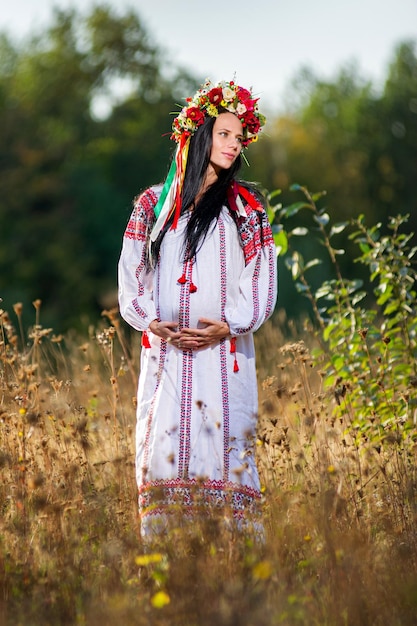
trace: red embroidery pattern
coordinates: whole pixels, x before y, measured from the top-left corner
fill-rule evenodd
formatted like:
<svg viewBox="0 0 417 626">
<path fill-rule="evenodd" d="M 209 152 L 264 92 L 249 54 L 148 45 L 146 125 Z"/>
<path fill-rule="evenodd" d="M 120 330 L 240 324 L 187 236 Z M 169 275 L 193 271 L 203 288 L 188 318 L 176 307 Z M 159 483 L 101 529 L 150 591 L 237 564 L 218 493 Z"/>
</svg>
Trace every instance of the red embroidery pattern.
<svg viewBox="0 0 417 626">
<path fill-rule="evenodd" d="M 141 517 L 171 513 L 181 508 L 184 513 L 211 509 L 227 509 L 231 511 L 234 518 L 241 519 L 248 516 L 253 517 L 260 512 L 261 495 L 259 491 L 250 487 L 227 481 L 203 480 L 194 479 L 184 480 L 178 477 L 177 479 L 152 481 L 142 485 L 139 490 L 139 505 Z"/>
<path fill-rule="evenodd" d="M 245 263 L 247 264 L 257 256 L 255 268 L 252 281 L 252 288 L 254 307 L 252 320 L 245 328 L 235 329 L 236 334 L 244 334 L 251 331 L 258 318 L 259 312 L 259 296 L 258 289 L 261 261 L 259 253 L 262 249 L 266 249 L 268 254 L 269 277 L 266 316 L 267 317 L 271 314 L 274 302 L 273 296 L 274 292 L 274 265 L 276 262 L 276 253 L 271 229 L 265 212 L 261 212 L 252 210 L 247 219 L 243 218 L 239 220 L 238 229 L 245 257 Z M 261 238 L 261 226 L 259 220 L 259 216 L 261 216 L 262 222 L 262 241 Z"/>
<path fill-rule="evenodd" d="M 145 317 L 146 319 L 146 313 L 139 305 L 137 299 L 132 300 L 132 304 L 137 314 L 144 319 Z M 141 287 L 141 283 L 138 282 L 138 291 L 140 291 Z M 139 295 L 140 297 L 141 293 L 139 293 Z M 143 293 L 143 289 L 142 287 L 142 291 Z"/>
<path fill-rule="evenodd" d="M 147 417 L 146 431 L 145 434 L 144 449 L 142 465 L 142 480 L 145 481 L 148 466 L 149 450 L 149 446 L 154 415 L 154 410 L 156 398 L 158 397 L 157 391 L 161 382 L 163 370 L 164 370 L 167 347 L 166 342 L 161 342 L 161 345 L 159 353 L 160 357 L 155 390 L 153 395 L 152 402 Z"/>
<path fill-rule="evenodd" d="M 237 335 L 247 333 L 251 331 L 255 325 L 259 317 L 259 300 L 258 285 L 261 260 L 259 255 L 256 260 L 256 263 L 252 279 L 252 283 L 253 315 L 252 319 L 249 324 L 245 327 L 236 329 L 234 331 Z M 270 279 L 270 283 L 272 286 L 272 282 Z"/>
<path fill-rule="evenodd" d="M 147 418 L 147 423 L 145 435 L 143 459 L 142 464 L 142 480 L 145 481 L 148 466 L 149 450 L 149 446 L 154 415 L 154 411 L 155 401 L 157 397 L 157 391 L 161 381 L 164 369 L 167 350 L 167 346 L 166 342 L 161 342 L 159 353 L 159 362 L 156 383 L 152 401 Z M 159 273 L 156 287 L 159 293 Z M 160 315 L 160 311 L 158 306 L 157 311 L 158 319 Z"/>
<path fill-rule="evenodd" d="M 272 278 L 274 275 L 276 262 L 277 264 L 276 250 L 274 242 L 269 247 L 268 261 L 269 271 L 269 277 L 268 292 L 267 301 L 266 316 L 269 317 L 272 313 L 275 304 L 274 291 L 275 286 Z"/>
<path fill-rule="evenodd" d="M 188 473 L 190 454 L 191 449 L 190 442 L 191 422 L 192 400 L 192 377 L 193 353 L 189 350 L 184 350 L 182 354 L 183 361 L 181 370 L 182 370 L 181 390 L 180 409 L 179 451 L 178 472 L 179 476 L 187 477 Z M 180 329 L 189 326 L 189 318 L 190 312 L 189 308 L 190 302 L 190 292 L 187 283 L 180 283 L 179 327 Z"/>
<path fill-rule="evenodd" d="M 184 418 L 185 426 L 185 437 L 183 453 L 184 464 L 183 477 L 188 477 L 191 449 L 191 426 L 192 404 L 193 374 L 193 361 L 194 357 L 192 351 L 188 350 L 183 352 L 184 364 L 184 372 L 186 372 L 187 384 L 184 396 L 184 402 L 182 402 L 182 406 L 184 406 L 184 412 L 182 412 L 182 417 Z"/>
<path fill-rule="evenodd" d="M 153 189 L 151 187 L 137 197 L 134 202 L 134 209 L 130 218 L 124 234 L 126 238 L 139 240 L 140 241 L 146 240 L 149 225 L 151 225 L 154 220 L 154 215 L 153 210 L 158 198 Z"/>
<path fill-rule="evenodd" d="M 245 259 L 246 266 L 254 258 L 263 247 L 273 246 L 273 239 L 272 232 L 265 210 L 259 211 L 250 208 L 249 205 L 246 205 L 247 217 L 239 217 L 238 222 L 238 231 Z"/>
<path fill-rule="evenodd" d="M 221 378 L 222 400 L 223 426 L 223 477 L 226 482 L 229 478 L 229 454 L 228 450 L 229 446 L 229 407 L 228 384 L 227 352 L 226 349 L 226 339 L 223 339 L 220 344 L 220 366 Z M 227 270 L 226 245 L 225 240 L 225 228 L 223 219 L 220 216 L 218 221 L 220 250 L 220 284 L 221 306 L 221 319 L 225 320 L 225 315 L 227 280 L 226 282 Z"/>
<path fill-rule="evenodd" d="M 148 224 L 151 224 L 154 218 L 153 210 L 158 198 L 152 189 L 148 189 L 134 200 L 134 208 L 123 236 L 128 239 L 133 239 L 139 241 L 146 241 L 148 229 Z M 146 247 L 144 246 L 142 252 L 142 256 L 139 264 L 136 269 L 135 275 L 137 280 L 138 288 L 137 297 L 132 301 L 132 305 L 140 318 L 144 319 L 147 317 L 146 311 L 144 311 L 140 304 L 140 299 L 144 292 L 144 287 L 142 283 L 141 278 L 145 269 L 145 263 Z"/>
</svg>

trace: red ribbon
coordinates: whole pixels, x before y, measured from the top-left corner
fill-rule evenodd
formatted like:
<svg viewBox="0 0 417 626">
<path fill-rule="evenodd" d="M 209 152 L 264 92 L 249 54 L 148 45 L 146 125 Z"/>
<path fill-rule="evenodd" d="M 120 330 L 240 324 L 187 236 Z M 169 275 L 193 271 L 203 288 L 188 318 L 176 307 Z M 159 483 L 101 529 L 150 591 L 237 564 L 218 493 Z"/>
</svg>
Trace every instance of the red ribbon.
<svg viewBox="0 0 417 626">
<path fill-rule="evenodd" d="M 254 196 L 247 188 L 240 184 L 235 181 L 230 185 L 227 191 L 227 197 L 229 204 L 230 208 L 235 211 L 238 211 L 236 200 L 237 195 L 242 196 L 248 205 L 253 209 L 258 211 L 262 211 L 262 207 L 258 201 Z"/>
</svg>

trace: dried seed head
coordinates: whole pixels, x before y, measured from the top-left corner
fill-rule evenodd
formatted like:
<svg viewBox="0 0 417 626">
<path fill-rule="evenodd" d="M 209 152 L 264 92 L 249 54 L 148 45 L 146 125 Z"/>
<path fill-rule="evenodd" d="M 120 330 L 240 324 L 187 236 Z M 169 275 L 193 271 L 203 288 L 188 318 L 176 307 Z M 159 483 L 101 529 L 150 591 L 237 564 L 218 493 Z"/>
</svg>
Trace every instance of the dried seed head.
<svg viewBox="0 0 417 626">
<path fill-rule="evenodd" d="M 18 317 L 22 314 L 23 307 L 23 304 L 20 302 L 13 304 L 13 308 L 15 313 Z"/>
</svg>

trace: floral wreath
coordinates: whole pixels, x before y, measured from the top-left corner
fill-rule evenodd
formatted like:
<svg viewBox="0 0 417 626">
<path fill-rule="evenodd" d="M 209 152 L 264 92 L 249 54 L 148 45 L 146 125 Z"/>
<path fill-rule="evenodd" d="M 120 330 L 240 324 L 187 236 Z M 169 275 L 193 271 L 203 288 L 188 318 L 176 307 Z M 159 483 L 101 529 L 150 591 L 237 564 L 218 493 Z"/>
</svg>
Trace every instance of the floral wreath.
<svg viewBox="0 0 417 626">
<path fill-rule="evenodd" d="M 197 91 L 193 97 L 186 98 L 186 104 L 173 121 L 171 138 L 177 143 L 177 149 L 157 203 L 154 208 L 154 212 L 156 220 L 150 235 L 150 244 L 155 241 L 164 226 L 173 214 L 172 230 L 176 228 L 180 214 L 181 206 L 181 192 L 186 169 L 190 138 L 203 123 L 207 117 L 215 118 L 222 112 L 230 112 L 236 115 L 242 123 L 243 140 L 241 145 L 245 148 L 258 139 L 258 135 L 265 123 L 266 119 L 258 110 L 258 98 L 254 98 L 251 91 L 238 85 L 233 81 L 222 81 L 214 85 L 208 78 L 201 88 Z M 244 215 L 244 208 L 235 185 L 228 192 L 229 203 Z"/>
<path fill-rule="evenodd" d="M 252 142 L 257 141 L 258 135 L 265 123 L 266 119 L 258 110 L 258 98 L 254 98 L 250 91 L 232 82 L 221 81 L 215 85 L 207 79 L 203 86 L 193 96 L 186 99 L 187 103 L 173 121 L 171 139 L 179 143 L 184 135 L 188 137 L 192 135 L 204 121 L 206 117 L 217 117 L 221 111 L 226 111 L 234 113 L 242 123 L 244 139 L 242 146 L 246 147 Z"/>
</svg>

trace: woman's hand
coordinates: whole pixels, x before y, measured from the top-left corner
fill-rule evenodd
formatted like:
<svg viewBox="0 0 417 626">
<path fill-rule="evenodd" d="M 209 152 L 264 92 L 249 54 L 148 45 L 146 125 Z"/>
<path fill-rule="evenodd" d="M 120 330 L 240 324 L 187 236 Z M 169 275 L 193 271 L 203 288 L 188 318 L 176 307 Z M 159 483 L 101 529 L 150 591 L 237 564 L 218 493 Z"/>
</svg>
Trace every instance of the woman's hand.
<svg viewBox="0 0 417 626">
<path fill-rule="evenodd" d="M 225 338 L 230 334 L 230 329 L 227 322 L 205 318 L 199 318 L 199 324 L 204 324 L 205 326 L 201 328 L 184 328 L 180 333 L 179 342 L 181 347 L 185 349 L 199 349 L 204 348 Z"/>
<path fill-rule="evenodd" d="M 177 344 L 181 334 L 178 330 L 178 322 L 169 322 L 159 321 L 156 319 L 149 324 L 149 330 L 154 334 L 169 343 Z"/>
<path fill-rule="evenodd" d="M 172 345 L 181 350 L 189 350 L 205 348 L 213 344 L 218 342 L 230 334 L 230 329 L 228 323 L 207 318 L 200 318 L 199 323 L 206 326 L 199 328 L 185 328 L 180 331 L 177 330 L 178 326 L 178 322 L 166 322 L 153 320 L 149 326 L 151 332 Z"/>
</svg>

